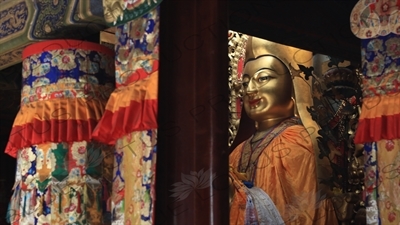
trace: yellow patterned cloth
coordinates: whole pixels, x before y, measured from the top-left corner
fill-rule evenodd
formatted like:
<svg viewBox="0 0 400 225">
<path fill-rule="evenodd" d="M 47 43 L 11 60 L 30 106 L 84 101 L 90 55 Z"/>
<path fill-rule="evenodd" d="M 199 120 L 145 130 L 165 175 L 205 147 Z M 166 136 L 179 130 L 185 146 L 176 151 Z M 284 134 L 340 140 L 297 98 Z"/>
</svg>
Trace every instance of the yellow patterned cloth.
<svg viewBox="0 0 400 225">
<path fill-rule="evenodd" d="M 140 224 L 145 225 L 153 225 L 153 210 L 155 195 L 154 189 L 155 179 L 156 151 L 156 145 L 157 131 L 154 129 L 152 130 L 133 132 L 117 140 L 116 147 L 113 177 L 112 210 L 113 216 L 113 224 L 117 224 L 136 225 Z"/>
</svg>

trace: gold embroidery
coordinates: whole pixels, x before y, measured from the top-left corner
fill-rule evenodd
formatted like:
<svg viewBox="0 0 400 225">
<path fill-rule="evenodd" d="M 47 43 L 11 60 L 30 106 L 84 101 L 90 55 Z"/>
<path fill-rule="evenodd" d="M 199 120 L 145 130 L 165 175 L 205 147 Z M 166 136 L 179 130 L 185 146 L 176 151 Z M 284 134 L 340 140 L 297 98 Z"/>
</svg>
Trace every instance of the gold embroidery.
<svg viewBox="0 0 400 225">
<path fill-rule="evenodd" d="M 105 21 L 108 23 L 114 23 L 118 18 L 123 16 L 124 6 L 124 0 L 103 0 L 103 4 Z"/>
</svg>

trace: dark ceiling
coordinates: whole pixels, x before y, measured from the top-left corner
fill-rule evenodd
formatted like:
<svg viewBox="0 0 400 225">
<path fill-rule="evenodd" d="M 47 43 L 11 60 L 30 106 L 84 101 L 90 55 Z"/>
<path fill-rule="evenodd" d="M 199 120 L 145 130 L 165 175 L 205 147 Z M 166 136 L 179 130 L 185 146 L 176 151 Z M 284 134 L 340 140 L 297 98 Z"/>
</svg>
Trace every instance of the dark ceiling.
<svg viewBox="0 0 400 225">
<path fill-rule="evenodd" d="M 275 0 L 254 1 L 234 0 L 230 0 L 229 3 L 229 28 L 233 30 L 284 44 L 293 46 L 318 53 L 324 54 L 356 62 L 360 61 L 360 40 L 353 35 L 350 30 L 350 13 L 358 0 L 338 0 L 334 1 L 314 0 L 303 1 Z"/>
</svg>

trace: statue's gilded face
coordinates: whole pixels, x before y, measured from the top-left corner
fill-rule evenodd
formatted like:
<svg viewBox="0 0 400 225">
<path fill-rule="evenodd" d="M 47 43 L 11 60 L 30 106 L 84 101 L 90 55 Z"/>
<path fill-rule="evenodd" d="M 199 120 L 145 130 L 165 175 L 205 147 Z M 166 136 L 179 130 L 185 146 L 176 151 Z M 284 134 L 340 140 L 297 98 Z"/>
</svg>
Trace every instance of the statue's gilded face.
<svg viewBox="0 0 400 225">
<path fill-rule="evenodd" d="M 253 60 L 249 60 L 246 64 L 244 69 L 242 81 L 243 81 L 244 99 L 243 97 L 245 111 L 250 118 L 258 122 L 271 119 L 290 116 L 293 112 L 294 103 L 291 99 L 293 87 L 291 76 L 286 66 L 278 59 L 270 55 L 266 55 Z"/>
</svg>

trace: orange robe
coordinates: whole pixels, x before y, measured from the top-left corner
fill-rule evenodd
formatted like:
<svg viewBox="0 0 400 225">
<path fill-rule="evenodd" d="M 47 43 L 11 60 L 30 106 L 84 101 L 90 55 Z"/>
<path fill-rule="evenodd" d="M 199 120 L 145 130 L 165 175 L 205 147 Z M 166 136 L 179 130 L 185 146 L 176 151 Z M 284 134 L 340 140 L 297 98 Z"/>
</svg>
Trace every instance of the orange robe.
<svg viewBox="0 0 400 225">
<path fill-rule="evenodd" d="M 334 225 L 338 224 L 332 203 L 318 192 L 317 185 L 316 162 L 311 140 L 304 126 L 300 125 L 294 125 L 287 128 L 271 140 L 270 144 L 261 142 L 260 146 L 267 145 L 259 156 L 257 163 L 250 161 L 255 167 L 254 186 L 258 187 L 265 191 L 271 198 L 286 224 L 317 225 Z M 245 214 L 245 203 L 243 200 L 243 191 L 236 188 L 234 197 L 231 204 L 230 215 L 230 225 L 243 225 Z M 234 169 L 237 169 L 244 149 L 245 142 L 237 146 L 230 156 L 229 160 Z M 246 163 L 242 159 L 242 165 Z M 238 184 L 237 180 L 233 182 Z"/>
</svg>

